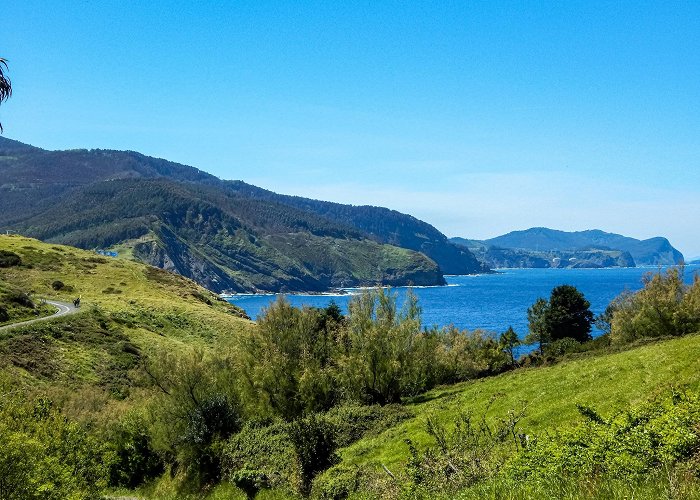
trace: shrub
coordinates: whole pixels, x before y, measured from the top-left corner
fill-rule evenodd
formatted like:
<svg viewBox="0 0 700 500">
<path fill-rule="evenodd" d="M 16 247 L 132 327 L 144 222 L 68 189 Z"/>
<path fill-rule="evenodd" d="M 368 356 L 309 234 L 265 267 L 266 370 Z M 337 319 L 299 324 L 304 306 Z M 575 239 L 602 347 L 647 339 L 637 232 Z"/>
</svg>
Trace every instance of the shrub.
<svg viewBox="0 0 700 500">
<path fill-rule="evenodd" d="M 339 447 L 344 447 L 368 435 L 377 435 L 385 430 L 394 426 L 413 415 L 407 407 L 398 404 L 385 406 L 375 405 L 367 406 L 352 402 L 335 407 L 326 414 L 326 419 L 334 425 L 336 430 L 336 442 Z"/>
<path fill-rule="evenodd" d="M 336 463 L 339 459 L 335 452 L 337 445 L 337 431 L 334 425 L 326 419 L 315 414 L 312 414 L 306 418 L 297 420 L 291 423 L 288 430 L 289 437 L 293 446 L 299 468 L 300 480 L 299 491 L 306 496 L 310 491 L 313 478 L 318 474 Z"/>
<path fill-rule="evenodd" d="M 0 250 L 0 268 L 6 268 L 10 267 L 19 266 L 23 263 L 20 256 L 10 251 L 4 250 Z"/>
<path fill-rule="evenodd" d="M 24 292 L 18 291 L 10 291 L 6 296 L 7 300 L 23 307 L 34 309 L 35 305 L 28 294 Z"/>
<path fill-rule="evenodd" d="M 513 459 L 507 469 L 507 475 L 515 479 L 534 481 L 571 480 L 601 476 L 631 481 L 636 481 L 651 473 L 685 463 L 691 467 L 696 475 L 700 469 L 695 461 L 700 445 L 700 399 L 697 394 L 673 391 L 670 395 L 643 403 L 634 408 L 624 410 L 606 419 L 590 408 L 578 405 L 584 421 L 573 429 L 557 435 L 539 437 Z"/>
<path fill-rule="evenodd" d="M 33 402 L 27 402 L 6 394 L 0 403 L 0 499 L 59 499 L 70 498 L 81 499 L 96 498 L 100 490 L 108 485 L 108 471 L 114 457 L 102 441 L 92 436 L 80 425 L 65 418 L 48 399 L 39 399 Z"/>
<path fill-rule="evenodd" d="M 242 423 L 241 410 L 237 395 L 226 387 L 225 370 L 220 370 L 219 360 L 206 356 L 203 352 L 194 350 L 186 353 L 163 352 L 150 358 L 144 365 L 145 370 L 162 394 L 154 403 L 151 430 L 154 446 L 174 467 L 178 468 L 196 483 L 202 485 L 219 479 L 221 474 L 221 454 L 223 445 L 228 438 L 240 429 Z"/>
<path fill-rule="evenodd" d="M 52 289 L 56 291 L 59 291 L 65 287 L 63 286 L 65 286 L 63 282 L 59 280 L 55 280 L 51 285 Z"/>
<path fill-rule="evenodd" d="M 367 486 L 365 477 L 367 472 L 357 466 L 349 466 L 341 464 L 328 470 L 316 478 L 313 483 L 312 492 L 312 497 L 327 500 L 342 500 L 347 498 L 352 494 L 366 488 Z"/>
<path fill-rule="evenodd" d="M 546 346 L 545 351 L 545 355 L 550 356 L 559 357 L 569 353 L 573 353 L 578 351 L 581 347 L 581 343 L 572 338 L 566 338 L 560 339 L 552 342 Z"/>
<path fill-rule="evenodd" d="M 426 421 L 426 431 L 434 439 L 435 445 L 421 452 L 410 440 L 405 440 L 409 448 L 410 456 L 406 469 L 412 489 L 427 494 L 439 492 L 443 493 L 454 492 L 494 476 L 502 464 L 502 455 L 498 453 L 509 446 L 516 450 L 522 446 L 517 430 L 520 421 L 524 415 L 524 410 L 511 410 L 505 417 L 492 422 L 487 422 L 486 413 L 498 395 L 494 395 L 481 417 L 477 418 L 469 411 L 465 411 L 454 420 L 451 429 L 429 416 Z"/>
<path fill-rule="evenodd" d="M 154 449 L 151 438 L 147 431 L 147 425 L 144 418 L 136 414 L 130 414 L 112 427 L 107 436 L 110 447 L 114 450 L 115 459 L 111 464 L 109 472 L 110 485 L 134 488 L 147 481 L 153 479 L 164 472 L 164 462 Z"/>
<path fill-rule="evenodd" d="M 453 383 L 498 373 L 511 366 L 511 359 L 507 350 L 496 338 L 494 334 L 482 330 L 468 331 L 461 331 L 454 327 L 450 327 L 440 332 L 440 342 L 437 361 L 435 362 L 438 373 L 437 383 Z"/>
<path fill-rule="evenodd" d="M 264 488 L 293 489 L 297 483 L 298 473 L 298 467 L 294 458 L 294 448 L 287 432 L 287 424 L 280 420 L 275 421 L 247 422 L 240 431 L 229 439 L 223 447 L 222 454 L 222 477 L 232 482 L 248 493 L 253 490 L 257 491 Z"/>
<path fill-rule="evenodd" d="M 616 300 L 612 309 L 611 336 L 614 343 L 625 343 L 646 337 L 677 336 L 700 331 L 700 278 L 696 278 L 690 287 L 683 284 L 683 268 L 671 268 L 664 273 L 648 274 L 644 277 L 644 288 L 636 293 L 623 295 Z"/>
</svg>

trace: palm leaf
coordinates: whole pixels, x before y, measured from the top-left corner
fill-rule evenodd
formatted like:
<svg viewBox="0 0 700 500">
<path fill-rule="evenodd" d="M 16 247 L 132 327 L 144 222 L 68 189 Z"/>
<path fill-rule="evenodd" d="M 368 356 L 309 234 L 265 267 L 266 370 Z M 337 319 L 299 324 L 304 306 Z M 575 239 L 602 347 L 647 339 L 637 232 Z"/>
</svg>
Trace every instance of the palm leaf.
<svg viewBox="0 0 700 500">
<path fill-rule="evenodd" d="M 7 100 L 12 94 L 12 88 L 10 79 L 7 77 L 6 73 L 8 69 L 7 60 L 3 58 L 0 58 L 0 103 Z M 4 131 L 1 123 L 0 122 L 0 134 Z"/>
</svg>

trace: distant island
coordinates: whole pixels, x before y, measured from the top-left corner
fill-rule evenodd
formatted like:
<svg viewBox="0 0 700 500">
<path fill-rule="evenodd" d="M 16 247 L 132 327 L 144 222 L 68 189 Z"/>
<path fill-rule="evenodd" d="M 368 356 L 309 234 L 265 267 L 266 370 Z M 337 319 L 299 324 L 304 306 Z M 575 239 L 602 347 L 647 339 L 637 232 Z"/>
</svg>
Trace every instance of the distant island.
<svg viewBox="0 0 700 500">
<path fill-rule="evenodd" d="M 477 240 L 454 237 L 448 241 L 470 250 L 483 264 L 492 268 L 589 268 L 676 265 L 685 262 L 682 253 L 675 249 L 666 238 L 658 237 L 642 240 L 599 230 L 591 230 L 568 232 L 541 227 L 519 231 L 515 231 L 486 240 Z"/>
</svg>

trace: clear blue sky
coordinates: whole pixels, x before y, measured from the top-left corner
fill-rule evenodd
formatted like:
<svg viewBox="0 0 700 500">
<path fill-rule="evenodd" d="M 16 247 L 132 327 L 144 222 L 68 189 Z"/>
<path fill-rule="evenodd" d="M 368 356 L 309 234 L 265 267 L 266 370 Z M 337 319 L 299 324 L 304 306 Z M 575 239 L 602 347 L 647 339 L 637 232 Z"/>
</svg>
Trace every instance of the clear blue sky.
<svg viewBox="0 0 700 500">
<path fill-rule="evenodd" d="M 516 229 L 542 225 L 567 230 L 598 228 L 642 238 L 664 234 L 688 256 L 700 255 L 700 2 L 488 2 L 484 1 L 348 2 L 166 2 L 5 0 L 0 23 L 0 56 L 9 59 L 15 96 L 0 107 L 5 136 L 51 149 L 82 148 L 130 149 L 196 166 L 226 179 L 241 179 L 276 191 L 356 204 L 383 205 L 416 215 L 452 236 L 485 238 Z"/>
</svg>

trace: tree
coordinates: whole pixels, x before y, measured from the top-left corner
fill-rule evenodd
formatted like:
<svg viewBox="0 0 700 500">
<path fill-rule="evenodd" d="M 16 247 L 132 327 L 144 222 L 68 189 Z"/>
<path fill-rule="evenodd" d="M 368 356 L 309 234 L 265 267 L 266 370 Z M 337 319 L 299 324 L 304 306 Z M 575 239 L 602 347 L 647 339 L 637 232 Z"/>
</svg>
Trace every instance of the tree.
<svg viewBox="0 0 700 500">
<path fill-rule="evenodd" d="M 526 338 L 527 342 L 539 344 L 540 355 L 544 352 L 544 348 L 548 343 L 566 338 L 570 338 L 582 343 L 591 339 L 590 331 L 595 317 L 590 310 L 590 304 L 579 290 L 570 285 L 561 285 L 552 290 L 549 301 L 539 298 L 528 310 L 528 318 L 530 333 Z"/>
<path fill-rule="evenodd" d="M 8 67 L 6 59 L 0 57 L 0 103 L 7 100 L 12 94 L 12 89 L 11 82 L 9 78 L 6 74 Z M 1 123 L 0 122 L 0 134 L 4 131 Z"/>
<path fill-rule="evenodd" d="M 160 398 L 154 399 L 150 410 L 152 417 L 150 434 L 153 440 L 154 449 L 180 467 L 192 478 L 200 484 L 206 484 L 220 479 L 221 466 L 219 449 L 222 443 L 239 430 L 243 422 L 243 414 L 236 388 L 230 384 L 229 374 L 225 368 L 227 363 L 225 359 L 196 350 L 185 352 L 156 351 L 143 363 L 143 368 L 153 384 L 162 393 Z"/>
<path fill-rule="evenodd" d="M 670 335 L 677 336 L 697 332 L 700 328 L 700 280 L 696 277 L 692 286 L 685 286 L 683 276 L 685 268 L 681 267 L 668 269 L 665 273 L 648 274 L 643 278 L 644 288 L 635 293 L 621 296 L 614 300 L 615 307 L 610 323 L 612 341 L 619 343 L 629 342 L 640 338 L 665 336 Z"/>
<path fill-rule="evenodd" d="M 503 352 L 505 352 L 509 357 L 511 365 L 515 365 L 515 361 L 514 352 L 516 347 L 520 345 L 520 341 L 517 335 L 511 325 L 507 330 L 501 334 L 499 340 L 499 344 Z"/>
<path fill-rule="evenodd" d="M 340 361 L 344 383 L 347 393 L 372 404 L 382 405 L 400 402 L 402 395 L 412 392 L 411 387 L 415 387 L 415 371 L 421 361 L 416 359 L 417 347 L 424 337 L 421 328 L 420 312 L 415 295 L 408 293 L 402 309 L 397 308 L 396 295 L 381 289 L 365 292 L 355 297 L 349 304 L 348 327 L 348 353 Z"/>
<path fill-rule="evenodd" d="M 302 309 L 294 308 L 283 296 L 276 300 L 258 317 L 256 330 L 240 339 L 242 352 L 242 372 L 249 401 L 265 414 L 269 410 L 286 419 L 291 420 L 310 412 L 329 410 L 337 400 L 337 387 L 334 381 L 335 368 L 332 362 L 336 345 L 335 338 L 343 318 L 337 305 L 322 309 L 306 307 Z"/>
<path fill-rule="evenodd" d="M 549 302 L 542 298 L 538 298 L 534 304 L 527 310 L 529 332 L 525 339 L 526 343 L 537 343 L 540 354 L 543 354 L 545 346 L 552 340 L 549 329 L 547 325 L 547 316 L 549 309 Z"/>
<path fill-rule="evenodd" d="M 546 321 L 552 341 L 559 340 L 565 338 L 571 338 L 579 342 L 584 342 L 591 339 L 591 328 L 594 320 L 594 316 L 590 309 L 590 303 L 578 289 L 570 285 L 561 285 L 552 290 L 549 302 L 549 309 L 547 313 Z"/>
</svg>

